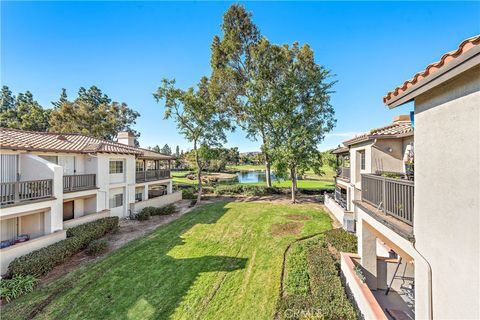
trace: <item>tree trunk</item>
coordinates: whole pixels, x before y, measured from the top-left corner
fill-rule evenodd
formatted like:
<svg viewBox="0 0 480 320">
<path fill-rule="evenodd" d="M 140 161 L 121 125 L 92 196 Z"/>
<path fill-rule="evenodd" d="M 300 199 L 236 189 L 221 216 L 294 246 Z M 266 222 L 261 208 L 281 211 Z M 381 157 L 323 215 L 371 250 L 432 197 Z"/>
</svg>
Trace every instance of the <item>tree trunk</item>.
<svg viewBox="0 0 480 320">
<path fill-rule="evenodd" d="M 194 141 L 195 160 L 196 160 L 197 167 L 197 171 L 198 189 L 197 200 L 195 204 L 195 205 L 199 205 L 201 201 L 202 189 L 202 185 L 201 172 L 202 170 L 200 161 L 197 149 L 197 143 L 198 142 Z"/>
<path fill-rule="evenodd" d="M 290 171 L 292 172 L 290 173 L 291 177 L 292 184 L 291 191 L 291 199 L 292 203 L 296 203 L 296 199 L 297 183 L 296 169 L 295 167 L 291 167 Z"/>
<path fill-rule="evenodd" d="M 266 177 L 266 181 L 267 187 L 272 187 L 271 176 L 271 167 L 270 160 L 267 154 L 265 152 L 265 164 L 266 170 L 265 168 Z"/>
<path fill-rule="evenodd" d="M 262 141 L 263 145 L 262 147 L 264 155 L 265 170 L 266 176 L 266 181 L 267 187 L 272 187 L 271 176 L 271 165 L 269 156 L 267 150 L 268 152 L 268 148 L 266 140 L 265 134 L 262 130 Z"/>
</svg>

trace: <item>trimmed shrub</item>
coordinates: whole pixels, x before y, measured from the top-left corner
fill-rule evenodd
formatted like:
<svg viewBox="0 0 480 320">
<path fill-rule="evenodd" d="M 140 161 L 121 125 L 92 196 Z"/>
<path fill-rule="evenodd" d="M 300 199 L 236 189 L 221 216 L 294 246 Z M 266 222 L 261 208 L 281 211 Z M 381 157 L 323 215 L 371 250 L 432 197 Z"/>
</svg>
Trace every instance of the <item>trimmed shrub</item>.
<svg viewBox="0 0 480 320">
<path fill-rule="evenodd" d="M 194 188 L 185 188 L 187 189 L 182 189 L 182 199 L 196 199 L 195 192 Z"/>
<path fill-rule="evenodd" d="M 176 209 L 176 207 L 172 204 L 171 204 L 158 208 L 156 208 L 155 213 L 155 215 L 167 215 L 175 213 Z"/>
<path fill-rule="evenodd" d="M 346 231 L 342 229 L 333 229 L 325 232 L 325 241 L 335 248 L 338 252 L 357 252 L 357 237 L 353 234 Z"/>
<path fill-rule="evenodd" d="M 145 221 L 150 219 L 151 215 L 151 213 L 156 209 L 153 207 L 144 207 L 140 212 L 136 214 L 135 219 L 141 221 Z"/>
<path fill-rule="evenodd" d="M 272 187 L 271 188 L 264 186 L 248 185 L 237 184 L 233 185 L 220 185 L 215 188 L 215 194 L 220 195 L 234 195 L 257 196 L 261 196 L 277 194 L 282 194 L 282 190 L 280 188 Z"/>
<path fill-rule="evenodd" d="M 86 251 L 88 255 L 97 255 L 103 253 L 107 250 L 108 246 L 108 244 L 106 240 L 104 239 L 97 239 L 99 240 L 94 240 L 88 244 Z"/>
<path fill-rule="evenodd" d="M 4 300 L 8 302 L 19 297 L 20 296 L 30 292 L 34 289 L 38 282 L 38 279 L 30 275 L 25 276 L 16 276 L 11 279 L 0 279 L 0 299 Z"/>
<path fill-rule="evenodd" d="M 337 268 L 337 262 L 330 252 L 327 245 L 326 237 L 320 235 L 320 237 L 293 244 L 286 260 L 286 273 L 284 283 L 284 296 L 281 297 L 278 306 L 279 315 L 281 319 L 357 319 L 357 315 L 351 303 L 346 294 L 342 284 L 339 272 Z M 336 232 L 333 237 L 342 238 Z"/>
<path fill-rule="evenodd" d="M 31 275 L 39 277 L 53 269 L 56 266 L 63 263 L 69 258 L 83 249 L 87 247 L 90 242 L 103 236 L 107 233 L 118 228 L 118 217 L 107 217 L 78 226 L 67 230 L 67 239 L 60 241 L 48 246 L 17 258 L 8 266 L 7 277 L 22 275 L 24 276 Z"/>
</svg>

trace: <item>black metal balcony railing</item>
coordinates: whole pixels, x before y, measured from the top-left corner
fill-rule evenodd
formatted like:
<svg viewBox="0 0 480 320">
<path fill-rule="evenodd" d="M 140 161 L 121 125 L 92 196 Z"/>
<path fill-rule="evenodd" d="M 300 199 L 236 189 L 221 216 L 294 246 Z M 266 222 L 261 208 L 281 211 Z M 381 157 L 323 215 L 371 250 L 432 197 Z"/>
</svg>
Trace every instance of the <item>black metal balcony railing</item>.
<svg viewBox="0 0 480 320">
<path fill-rule="evenodd" d="M 63 188 L 64 192 L 78 191 L 82 190 L 86 190 L 96 188 L 96 174 L 76 174 L 72 175 L 63 175 Z"/>
<path fill-rule="evenodd" d="M 153 180 L 169 179 L 170 177 L 170 170 L 166 169 L 160 169 L 156 170 L 138 171 L 136 173 L 136 182 L 155 181 Z"/>
<path fill-rule="evenodd" d="M 338 167 L 337 172 L 337 176 L 342 179 L 346 180 L 350 180 L 350 167 Z"/>
<path fill-rule="evenodd" d="M 0 205 L 4 206 L 5 205 L 34 200 L 45 198 L 53 197 L 53 179 L 44 179 L 42 180 L 22 181 L 14 182 L 10 182 L 0 183 Z"/>
<path fill-rule="evenodd" d="M 413 227 L 414 207 L 414 182 L 408 180 L 388 178 L 370 174 L 362 174 L 361 186 L 362 192 L 362 200 L 382 210 L 385 214 L 393 216 Z"/>
<path fill-rule="evenodd" d="M 338 188 L 336 188 L 335 191 L 335 199 L 339 205 L 345 209 L 347 209 L 347 199 L 346 194 L 342 193 L 340 189 Z"/>
</svg>

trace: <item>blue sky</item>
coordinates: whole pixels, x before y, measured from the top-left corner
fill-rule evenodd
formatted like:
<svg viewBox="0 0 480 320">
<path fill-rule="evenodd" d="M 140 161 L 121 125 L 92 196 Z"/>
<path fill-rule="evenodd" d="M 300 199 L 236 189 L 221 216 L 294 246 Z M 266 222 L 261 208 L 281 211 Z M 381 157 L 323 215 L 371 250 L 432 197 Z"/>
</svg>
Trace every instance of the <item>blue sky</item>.
<svg viewBox="0 0 480 320">
<path fill-rule="evenodd" d="M 152 94 L 159 85 L 162 78 L 176 78 L 178 85 L 186 88 L 195 84 L 201 76 L 210 74 L 210 44 L 214 35 L 219 33 L 223 14 L 229 7 L 229 2 L 35 2 L 9 2 L 1 1 L 1 84 L 9 86 L 14 93 L 30 90 L 42 105 L 52 107 L 50 102 L 57 99 L 63 87 L 72 99 L 80 86 L 97 85 L 115 101 L 124 102 L 142 114 L 134 128 L 142 133 L 140 140 L 142 147 L 167 144 L 187 149 L 191 146 L 177 133 L 174 121 L 163 119 L 163 106 L 155 103 Z M 461 41 L 480 32 L 480 2 L 364 2 L 244 2 L 264 36 L 274 43 L 307 43 L 313 48 L 317 62 L 331 70 L 338 82 L 332 101 L 338 121 L 336 127 L 319 146 L 322 150 L 333 147 L 353 134 L 388 124 L 396 114 L 410 112 L 412 105 L 390 110 L 381 103 L 383 95 L 430 63 L 438 60 L 443 53 L 455 49 Z M 259 143 L 246 140 L 242 131 L 229 135 L 228 146 L 238 146 L 241 151 L 258 150 Z"/>
</svg>

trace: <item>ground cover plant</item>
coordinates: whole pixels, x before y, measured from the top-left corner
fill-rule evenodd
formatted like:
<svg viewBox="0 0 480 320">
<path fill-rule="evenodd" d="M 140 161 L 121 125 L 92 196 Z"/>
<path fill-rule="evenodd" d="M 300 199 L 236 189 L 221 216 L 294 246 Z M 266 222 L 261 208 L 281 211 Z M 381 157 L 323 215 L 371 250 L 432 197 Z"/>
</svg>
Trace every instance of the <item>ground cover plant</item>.
<svg viewBox="0 0 480 320">
<path fill-rule="evenodd" d="M 339 267 L 339 258 L 336 252 L 349 252 L 356 251 L 356 237 L 341 229 L 330 230 L 311 239 L 293 243 L 288 253 L 286 260 L 283 292 L 278 307 L 278 316 L 283 319 L 356 319 L 357 315 L 346 294 L 341 282 Z"/>
<path fill-rule="evenodd" d="M 30 275 L 38 277 L 50 271 L 56 266 L 64 262 L 69 258 L 78 252 L 87 247 L 90 242 L 103 236 L 107 233 L 115 230 L 118 226 L 118 217 L 107 217 L 68 229 L 67 234 L 67 239 L 58 242 L 15 259 L 8 267 L 7 276 L 12 277 L 20 275 L 25 276 Z"/>
<path fill-rule="evenodd" d="M 34 316 L 39 319 L 235 319 L 272 319 L 275 315 L 281 276 L 283 255 L 285 249 L 294 239 L 329 229 L 331 225 L 328 215 L 317 205 L 287 205 L 262 202 L 219 202 L 199 207 L 170 223 L 85 266 L 6 305 L 2 315 L 2 319 L 22 319 Z M 298 221 L 289 219 L 288 215 L 304 215 L 311 219 L 300 221 L 303 225 L 299 234 L 272 235 L 270 227 L 275 224 L 285 224 Z"/>
</svg>

